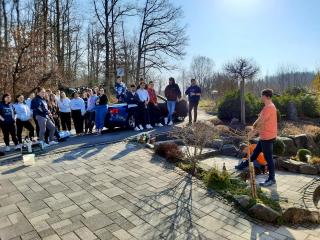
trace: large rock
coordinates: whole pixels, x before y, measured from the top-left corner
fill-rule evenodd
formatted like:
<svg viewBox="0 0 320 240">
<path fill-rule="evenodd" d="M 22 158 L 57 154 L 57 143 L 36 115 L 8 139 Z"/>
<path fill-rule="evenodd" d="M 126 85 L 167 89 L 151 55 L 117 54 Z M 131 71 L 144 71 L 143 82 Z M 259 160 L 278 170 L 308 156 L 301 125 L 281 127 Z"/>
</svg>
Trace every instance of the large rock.
<svg viewBox="0 0 320 240">
<path fill-rule="evenodd" d="M 224 143 L 224 141 L 220 139 L 214 139 L 213 141 L 208 143 L 206 147 L 208 147 L 216 149 L 221 150 Z"/>
<path fill-rule="evenodd" d="M 249 213 L 254 217 L 261 220 L 268 222 L 274 222 L 278 219 L 277 218 L 281 216 L 280 213 L 265 205 L 260 203 L 258 203 L 249 209 Z"/>
<path fill-rule="evenodd" d="M 283 214 L 283 220 L 288 223 L 291 223 L 296 224 L 309 222 L 314 223 L 318 223 L 320 219 L 319 216 L 319 212 L 317 211 L 310 211 L 306 209 L 304 209 L 292 207 L 285 210 Z"/>
<path fill-rule="evenodd" d="M 292 138 L 295 144 L 298 149 L 304 148 L 308 148 L 308 138 L 306 134 L 299 134 L 301 135 L 290 136 L 290 138 Z"/>
<path fill-rule="evenodd" d="M 297 161 L 289 159 L 284 159 L 286 160 L 280 159 L 279 160 L 279 166 L 284 168 L 291 172 L 300 172 L 300 166 L 303 165 L 304 165 L 304 163 Z"/>
<path fill-rule="evenodd" d="M 315 166 L 313 166 L 309 164 L 303 164 L 305 165 L 301 165 L 299 168 L 300 173 L 305 174 L 315 175 L 318 174 L 318 168 Z"/>
<path fill-rule="evenodd" d="M 221 149 L 221 153 L 222 155 L 231 156 L 235 156 L 237 155 L 239 150 L 232 144 L 227 144 L 223 145 Z"/>
<path fill-rule="evenodd" d="M 287 114 L 288 119 L 294 121 L 298 121 L 298 116 L 296 104 L 294 102 L 290 101 L 287 106 L 287 110 L 288 116 Z"/>
<path fill-rule="evenodd" d="M 234 197 L 238 204 L 243 208 L 247 208 L 250 204 L 250 197 L 246 195 L 238 195 L 240 196 L 236 196 Z"/>
<path fill-rule="evenodd" d="M 278 137 L 279 140 L 282 140 L 286 147 L 286 151 L 285 154 L 288 155 L 296 155 L 298 149 L 297 148 L 292 138 L 284 137 Z"/>
</svg>

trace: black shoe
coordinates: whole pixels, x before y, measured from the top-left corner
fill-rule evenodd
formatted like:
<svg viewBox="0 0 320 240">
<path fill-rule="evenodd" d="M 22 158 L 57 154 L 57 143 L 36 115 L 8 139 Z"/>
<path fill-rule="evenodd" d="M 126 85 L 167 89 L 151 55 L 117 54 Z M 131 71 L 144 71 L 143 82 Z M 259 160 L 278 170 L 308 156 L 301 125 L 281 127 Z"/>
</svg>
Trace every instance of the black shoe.
<svg viewBox="0 0 320 240">
<path fill-rule="evenodd" d="M 6 154 L 4 152 L 0 151 L 0 156 L 4 156 Z"/>
<path fill-rule="evenodd" d="M 269 179 L 267 180 L 263 183 L 259 183 L 260 186 L 264 187 L 268 187 L 273 185 L 276 184 L 276 180 L 274 179 Z"/>
</svg>

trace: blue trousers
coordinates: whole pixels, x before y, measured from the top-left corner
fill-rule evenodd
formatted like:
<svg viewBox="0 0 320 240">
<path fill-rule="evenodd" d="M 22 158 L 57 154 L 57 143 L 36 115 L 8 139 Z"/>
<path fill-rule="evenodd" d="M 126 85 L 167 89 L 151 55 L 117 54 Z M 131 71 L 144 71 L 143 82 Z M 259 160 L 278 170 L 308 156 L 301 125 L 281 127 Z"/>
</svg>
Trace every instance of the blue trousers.
<svg viewBox="0 0 320 240">
<path fill-rule="evenodd" d="M 256 147 L 253 152 L 250 159 L 253 160 L 257 159 L 257 158 L 262 151 L 266 160 L 269 172 L 269 176 L 268 180 L 275 180 L 275 165 L 273 159 L 273 144 L 275 139 L 270 139 L 272 140 L 259 140 L 259 141 L 256 146 Z"/>
<path fill-rule="evenodd" d="M 167 101 L 168 116 L 167 119 L 168 117 L 168 122 L 173 121 L 173 117 L 172 116 L 175 111 L 176 101 Z"/>
<path fill-rule="evenodd" d="M 96 129 L 103 129 L 104 127 L 104 125 L 106 114 L 108 107 L 107 105 L 98 105 L 97 107 L 96 105 L 95 112 L 95 121 Z"/>
</svg>

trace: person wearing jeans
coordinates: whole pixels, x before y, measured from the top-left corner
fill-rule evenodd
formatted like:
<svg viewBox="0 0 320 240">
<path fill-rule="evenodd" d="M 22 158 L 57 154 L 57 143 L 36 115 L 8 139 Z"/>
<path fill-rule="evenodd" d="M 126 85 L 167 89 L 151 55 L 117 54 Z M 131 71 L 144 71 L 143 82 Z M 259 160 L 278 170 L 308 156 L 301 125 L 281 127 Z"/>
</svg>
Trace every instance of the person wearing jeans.
<svg viewBox="0 0 320 240">
<path fill-rule="evenodd" d="M 267 180 L 259 185 L 267 187 L 272 185 L 276 183 L 275 176 L 275 165 L 273 159 L 273 143 L 277 136 L 277 111 L 275 106 L 272 101 L 273 90 L 269 89 L 264 89 L 261 94 L 261 99 L 264 104 L 264 107 L 260 114 L 258 119 L 253 125 L 253 130 L 249 134 L 249 138 L 254 137 L 258 132 L 260 138 L 258 142 L 256 147 L 253 152 L 250 159 L 253 160 L 257 159 L 258 156 L 262 151 L 266 160 L 269 172 L 269 176 Z"/>
<path fill-rule="evenodd" d="M 101 88 L 99 91 L 99 96 L 96 101 L 95 114 L 96 133 L 97 135 L 101 135 L 101 133 L 104 127 L 104 125 L 106 114 L 108 108 L 107 103 L 108 105 L 108 98 L 105 94 L 104 89 Z"/>
<path fill-rule="evenodd" d="M 4 94 L 2 98 L 2 102 L 0 104 L 0 126 L 2 130 L 3 134 L 4 141 L 6 146 L 5 151 L 8 152 L 10 151 L 10 142 L 9 135 L 11 135 L 12 140 L 14 143 L 16 147 L 14 148 L 18 149 L 21 147 L 18 143 L 18 140 L 16 134 L 15 121 L 14 110 L 11 104 L 11 95 L 9 94 Z"/>
<path fill-rule="evenodd" d="M 141 118 L 141 120 L 139 126 L 140 130 L 144 130 L 144 127 L 148 129 L 152 129 L 153 128 L 150 123 L 150 116 L 148 104 L 149 104 L 149 96 L 148 92 L 145 88 L 146 86 L 144 81 L 141 81 L 139 86 L 141 87 L 136 91 L 136 95 L 137 94 L 139 99 L 138 106 L 138 111 Z"/>
<path fill-rule="evenodd" d="M 44 148 L 50 145 L 58 144 L 58 142 L 54 141 L 54 137 L 56 129 L 54 124 L 50 118 L 51 115 L 48 109 L 47 103 L 44 98 L 46 94 L 46 92 L 44 88 L 39 87 L 37 90 L 37 96 L 32 100 L 31 104 L 31 108 L 33 112 L 33 114 L 39 126 L 39 138 L 40 142 Z M 45 143 L 45 138 L 46 130 L 48 130 L 49 134 L 49 145 Z"/>
<path fill-rule="evenodd" d="M 195 79 L 191 79 L 191 86 L 187 88 L 185 94 L 188 95 L 189 105 L 189 124 L 192 124 L 192 109 L 194 112 L 194 116 L 193 121 L 196 122 L 197 120 L 197 110 L 200 99 L 201 93 L 201 89 L 197 84 L 196 80 Z"/>
<path fill-rule="evenodd" d="M 169 80 L 169 84 L 165 89 L 165 96 L 167 99 L 167 103 L 168 115 L 166 120 L 165 118 L 165 124 L 172 125 L 173 123 L 173 114 L 174 114 L 177 101 L 181 98 L 181 92 L 179 87 L 178 84 L 175 83 L 175 79 L 172 77 L 170 77 Z"/>
<path fill-rule="evenodd" d="M 29 132 L 29 137 L 31 141 L 34 137 L 34 128 L 31 122 L 31 111 L 28 105 L 25 103 L 23 95 L 18 95 L 15 100 L 15 104 L 13 105 L 16 115 L 17 135 L 17 139 L 18 137 L 19 144 L 22 144 L 22 134 L 23 128 L 26 128 Z"/>
</svg>

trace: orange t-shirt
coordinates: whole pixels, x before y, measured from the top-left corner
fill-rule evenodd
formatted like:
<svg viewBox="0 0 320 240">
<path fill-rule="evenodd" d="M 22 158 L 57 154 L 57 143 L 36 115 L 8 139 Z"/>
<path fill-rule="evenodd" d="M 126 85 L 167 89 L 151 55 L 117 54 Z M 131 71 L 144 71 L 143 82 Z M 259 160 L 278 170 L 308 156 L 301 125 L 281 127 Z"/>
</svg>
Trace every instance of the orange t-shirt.
<svg viewBox="0 0 320 240">
<path fill-rule="evenodd" d="M 259 131 L 259 135 L 261 140 L 269 140 L 273 139 L 277 137 L 277 111 L 275 105 L 272 103 L 270 103 L 270 104 L 264 107 L 260 114 L 261 120 L 262 121 L 261 128 Z"/>
<path fill-rule="evenodd" d="M 256 159 L 259 164 L 264 166 L 267 165 L 267 162 L 264 157 L 263 153 L 260 153 L 257 158 L 258 159 Z M 256 144 L 250 144 L 247 151 L 248 151 L 247 154 L 246 158 L 249 158 L 253 152 L 256 146 Z"/>
</svg>

